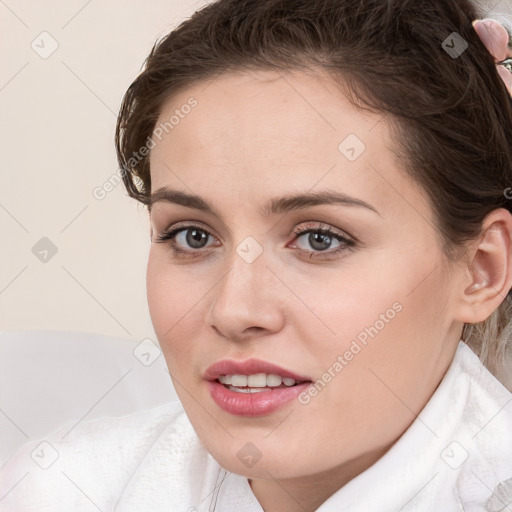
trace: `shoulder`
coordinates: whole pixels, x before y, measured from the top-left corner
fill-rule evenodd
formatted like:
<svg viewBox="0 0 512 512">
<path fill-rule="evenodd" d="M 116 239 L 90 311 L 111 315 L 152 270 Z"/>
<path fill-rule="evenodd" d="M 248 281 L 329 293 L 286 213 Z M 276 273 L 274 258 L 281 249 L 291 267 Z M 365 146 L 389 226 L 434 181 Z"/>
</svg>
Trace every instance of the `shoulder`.
<svg viewBox="0 0 512 512">
<path fill-rule="evenodd" d="M 180 402 L 175 401 L 150 409 L 138 411 L 129 415 L 68 422 L 44 438 L 26 443 L 0 468 L 0 511 L 59 510 L 85 510 L 93 503 L 103 511 L 114 505 L 130 477 L 151 448 L 162 434 L 169 434 L 177 445 L 188 437 L 194 436 Z"/>
</svg>

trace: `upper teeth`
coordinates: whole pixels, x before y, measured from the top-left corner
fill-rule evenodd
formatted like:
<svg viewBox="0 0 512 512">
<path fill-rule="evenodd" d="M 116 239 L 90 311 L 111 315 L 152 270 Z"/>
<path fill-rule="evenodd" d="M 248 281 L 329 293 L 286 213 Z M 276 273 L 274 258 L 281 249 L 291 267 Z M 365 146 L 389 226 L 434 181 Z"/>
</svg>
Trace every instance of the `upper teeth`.
<svg viewBox="0 0 512 512">
<path fill-rule="evenodd" d="M 267 387 L 265 386 L 274 387 L 280 386 L 283 382 L 287 386 L 293 386 L 298 382 L 294 379 L 273 374 L 257 373 L 259 374 L 247 375 L 241 375 L 237 374 L 233 375 L 222 375 L 217 378 L 223 384 L 241 387 Z"/>
</svg>

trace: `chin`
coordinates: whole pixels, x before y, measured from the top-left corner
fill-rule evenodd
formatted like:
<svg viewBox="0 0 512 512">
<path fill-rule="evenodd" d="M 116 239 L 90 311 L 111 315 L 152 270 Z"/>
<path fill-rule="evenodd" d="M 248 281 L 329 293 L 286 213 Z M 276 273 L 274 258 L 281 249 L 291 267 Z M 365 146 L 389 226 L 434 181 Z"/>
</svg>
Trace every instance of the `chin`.
<svg viewBox="0 0 512 512">
<path fill-rule="evenodd" d="M 211 443 L 203 443 L 208 451 L 221 467 L 233 473 L 252 479 L 288 479 L 304 477 L 314 472 L 328 471 L 329 467 L 316 468 L 312 466 L 311 461 L 297 459 L 297 452 L 292 445 L 288 451 L 280 450 L 275 446 L 262 446 L 263 442 L 246 442 L 238 439 L 232 440 L 225 446 L 217 444 L 212 438 Z M 282 442 L 278 445 L 283 446 Z"/>
<path fill-rule="evenodd" d="M 292 471 L 288 463 L 283 463 L 287 459 L 279 457 L 278 460 L 263 460 L 263 457 L 251 467 L 247 466 L 239 460 L 236 456 L 227 456 L 223 453 L 219 458 L 215 454 L 211 454 L 219 464 L 221 466 L 228 471 L 251 479 L 287 479 L 305 476 L 300 472 Z"/>
</svg>

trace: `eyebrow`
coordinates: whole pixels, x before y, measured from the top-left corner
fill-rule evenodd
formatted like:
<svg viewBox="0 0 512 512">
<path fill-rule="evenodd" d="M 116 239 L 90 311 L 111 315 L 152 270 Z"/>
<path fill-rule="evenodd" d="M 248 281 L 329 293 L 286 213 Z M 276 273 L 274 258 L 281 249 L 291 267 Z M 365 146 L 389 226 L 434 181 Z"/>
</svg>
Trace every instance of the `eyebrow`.
<svg viewBox="0 0 512 512">
<path fill-rule="evenodd" d="M 372 211 L 381 216 L 375 207 L 360 199 L 335 191 L 326 190 L 324 191 L 302 193 L 280 197 L 270 199 L 266 205 L 261 209 L 261 214 L 266 216 L 275 215 L 318 205 L 337 205 L 362 207 Z M 198 210 L 222 219 L 222 217 L 210 203 L 198 195 L 190 194 L 181 191 L 170 189 L 164 186 L 156 190 L 150 197 L 148 203 L 148 208 L 150 212 L 153 205 L 158 202 L 166 202 L 180 205 Z"/>
</svg>

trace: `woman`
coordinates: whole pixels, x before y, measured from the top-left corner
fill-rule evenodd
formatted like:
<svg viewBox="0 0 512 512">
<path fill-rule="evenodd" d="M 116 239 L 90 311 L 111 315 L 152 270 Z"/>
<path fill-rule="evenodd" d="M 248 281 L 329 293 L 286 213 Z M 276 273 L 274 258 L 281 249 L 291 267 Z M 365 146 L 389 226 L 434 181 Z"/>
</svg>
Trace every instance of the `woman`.
<svg viewBox="0 0 512 512">
<path fill-rule="evenodd" d="M 125 95 L 118 122 L 116 146 L 128 193 L 148 207 L 152 238 L 147 273 L 148 300 L 152 321 L 181 402 L 127 416 L 84 422 L 62 441 L 57 431 L 46 439 L 60 458 L 44 471 L 29 465 L 33 444 L 26 446 L 4 467 L 1 510 L 344 511 L 505 511 L 512 501 L 512 399 L 510 378 L 512 257 L 512 102 L 507 90 L 511 77 L 504 64 L 508 39 L 502 29 L 489 35 L 487 23 L 470 24 L 481 16 L 468 1 L 338 0 L 222 0 L 204 7 L 154 47 L 143 71 Z"/>
</svg>

